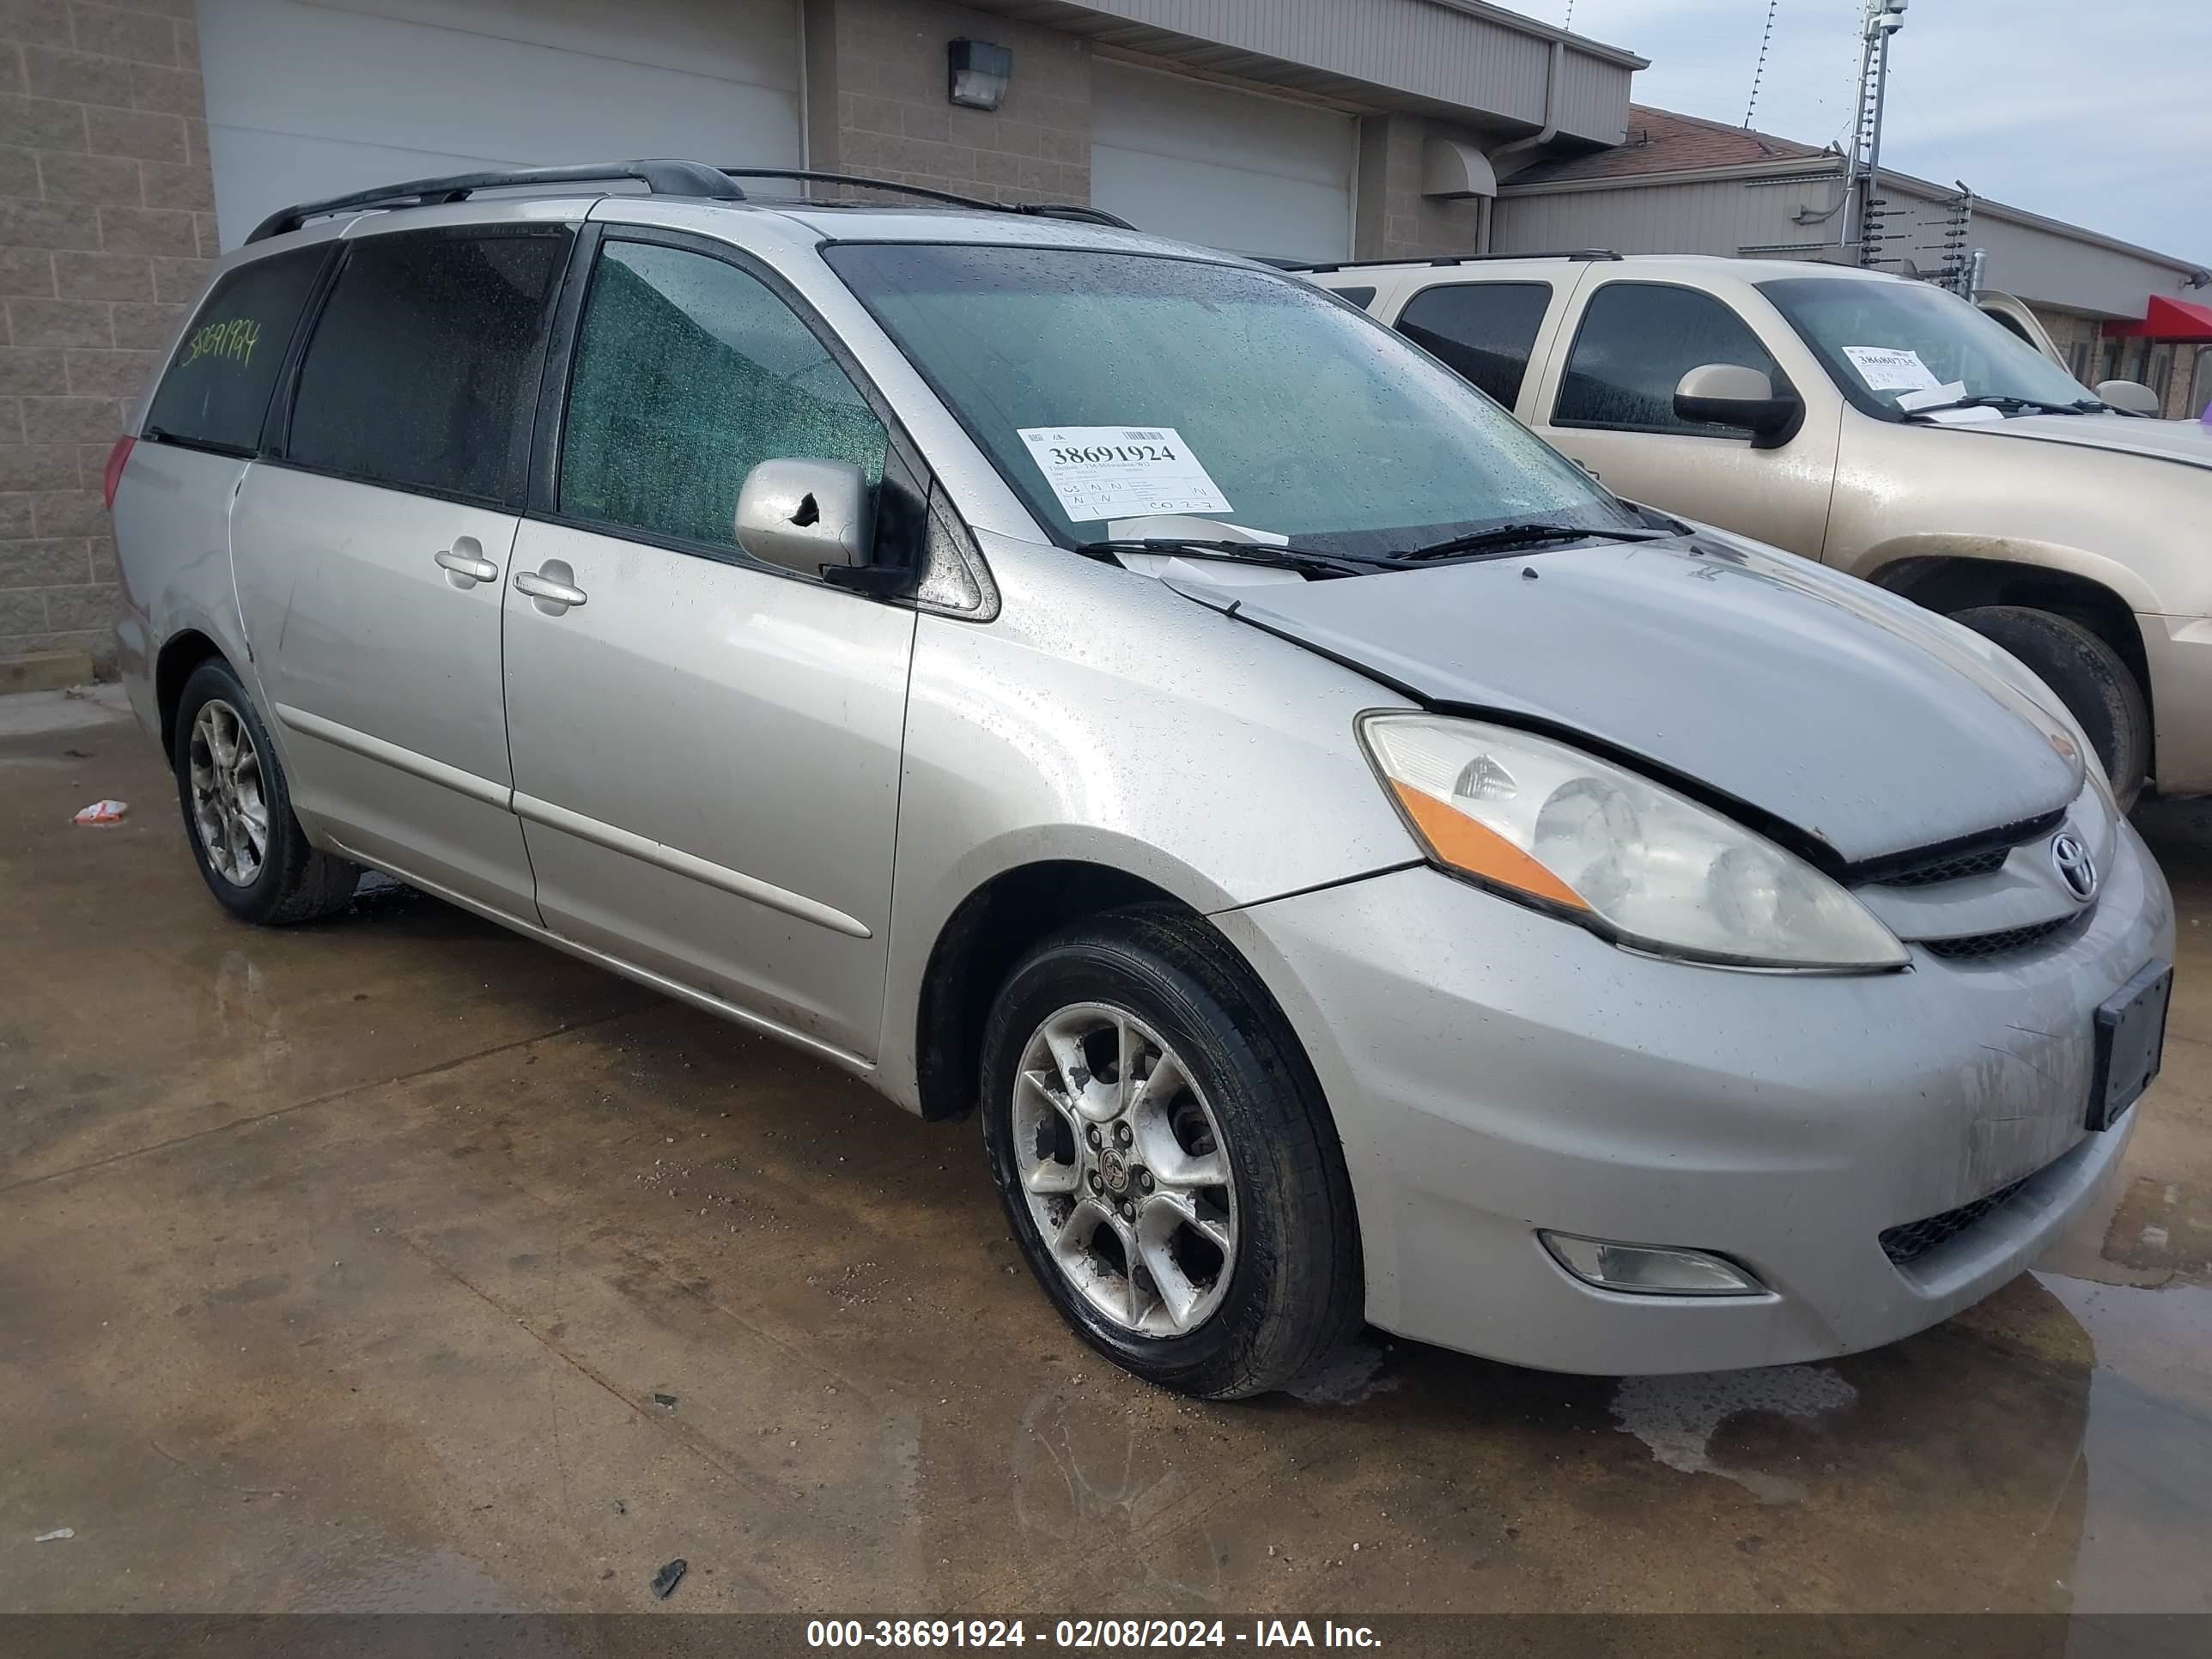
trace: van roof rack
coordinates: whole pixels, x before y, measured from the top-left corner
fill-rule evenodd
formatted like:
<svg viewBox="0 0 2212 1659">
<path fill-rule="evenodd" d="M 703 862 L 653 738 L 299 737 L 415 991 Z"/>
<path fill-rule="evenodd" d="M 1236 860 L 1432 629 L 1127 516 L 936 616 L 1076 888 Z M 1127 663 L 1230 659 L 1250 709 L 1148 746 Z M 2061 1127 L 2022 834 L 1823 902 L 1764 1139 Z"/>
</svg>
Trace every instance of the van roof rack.
<svg viewBox="0 0 2212 1659">
<path fill-rule="evenodd" d="M 298 229 L 309 220 L 349 211 L 392 209 L 460 202 L 482 191 L 539 188 L 625 181 L 642 183 L 650 194 L 732 202 L 748 199 L 738 179 L 774 179 L 827 183 L 890 191 L 967 208 L 1090 222 L 1127 230 L 1136 228 L 1103 210 L 1073 204 L 999 203 L 860 175 L 800 169 L 719 167 L 695 161 L 665 158 L 475 173 L 414 180 L 295 204 L 268 216 L 246 238 L 249 244 Z"/>
<path fill-rule="evenodd" d="M 827 183 L 889 191 L 969 209 L 1095 223 L 1132 231 L 1137 228 L 1104 210 L 1079 204 L 998 202 L 867 176 L 817 170 L 745 167 L 720 168 L 725 175 L 739 179 L 787 179 Z M 842 204 L 809 201 L 809 206 L 838 206 Z"/>
<path fill-rule="evenodd" d="M 1412 258 L 1367 258 L 1292 265 L 1285 267 L 1313 274 L 1370 267 L 1423 264 L 1441 267 L 1493 261 L 1510 261 L 1551 258 L 1592 262 L 1619 262 L 1624 257 L 1611 249 L 1576 249 L 1506 253 L 1487 253 Z"/>
<path fill-rule="evenodd" d="M 410 181 L 298 204 L 268 216 L 246 239 L 249 244 L 300 228 L 307 220 L 350 210 L 398 208 L 463 201 L 479 191 L 625 181 L 642 182 L 650 193 L 733 201 L 744 200 L 744 191 L 725 172 L 700 162 L 675 159 L 645 160 L 476 173 Z"/>
</svg>

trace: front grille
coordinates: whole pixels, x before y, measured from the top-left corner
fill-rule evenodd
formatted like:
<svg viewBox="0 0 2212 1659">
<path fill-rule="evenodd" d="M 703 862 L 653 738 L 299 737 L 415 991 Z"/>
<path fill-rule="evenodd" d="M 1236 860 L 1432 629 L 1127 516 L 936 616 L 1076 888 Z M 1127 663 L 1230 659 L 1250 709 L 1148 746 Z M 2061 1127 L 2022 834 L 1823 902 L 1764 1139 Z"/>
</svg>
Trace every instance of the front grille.
<svg viewBox="0 0 2212 1659">
<path fill-rule="evenodd" d="M 1881 878 L 1881 884 L 1901 887 L 1915 888 L 1991 873 L 2002 869 L 2010 854 L 2010 847 L 1993 847 L 1958 854 L 1897 870 Z"/>
<path fill-rule="evenodd" d="M 2031 925 L 1978 934 L 1921 941 L 1922 946 L 1935 956 L 1953 960 L 1984 960 L 2026 950 L 2051 939 L 2077 926 L 2087 913 L 2084 912 Z"/>
<path fill-rule="evenodd" d="M 1918 1221 L 1887 1229 L 1878 1236 L 1882 1250 L 1893 1265 L 1905 1267 L 1983 1219 L 2021 1189 L 2032 1176 L 2023 1178 L 1980 1199 Z"/>
<path fill-rule="evenodd" d="M 1919 887 L 1991 873 L 2001 868 L 2013 849 L 2056 832 L 2064 823 L 2065 810 L 2061 808 L 2035 817 L 1913 850 L 1861 861 L 1844 871 L 1844 878 L 1851 884 Z"/>
</svg>

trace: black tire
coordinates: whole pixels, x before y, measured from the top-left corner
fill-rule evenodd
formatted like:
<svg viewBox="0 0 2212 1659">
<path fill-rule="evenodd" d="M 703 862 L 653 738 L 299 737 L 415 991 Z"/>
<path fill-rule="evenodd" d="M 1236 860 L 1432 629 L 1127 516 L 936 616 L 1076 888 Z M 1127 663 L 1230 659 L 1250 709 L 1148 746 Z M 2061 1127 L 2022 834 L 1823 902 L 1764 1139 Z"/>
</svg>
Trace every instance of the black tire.
<svg viewBox="0 0 2212 1659">
<path fill-rule="evenodd" d="M 2151 729 L 2145 693 L 2121 656 L 2102 638 L 2077 622 L 2053 613 L 2024 606 L 2001 605 L 1972 608 L 1951 613 L 1954 619 L 2011 653 L 2045 681 L 2080 722 L 2097 753 L 2123 811 L 2132 808 L 2151 766 Z"/>
<path fill-rule="evenodd" d="M 183 687 L 173 727 L 172 759 L 187 838 L 201 874 L 215 899 L 234 915 L 257 925 L 281 926 L 315 920 L 345 908 L 362 874 L 358 865 L 313 848 L 292 809 L 287 781 L 266 726 L 246 688 L 226 662 L 212 658 L 195 669 Z M 240 884 L 216 866 L 194 809 L 192 781 L 194 736 L 202 710 L 215 702 L 228 706 L 252 743 L 268 824 L 266 845 L 253 878 Z"/>
<path fill-rule="evenodd" d="M 1340 1148 L 1318 1084 L 1287 1023 L 1243 961 L 1200 919 L 1167 907 L 1145 906 L 1091 918 L 1046 939 L 1015 966 L 1000 990 L 983 1036 L 981 1119 L 991 1167 L 1014 1236 L 1036 1276 L 1066 1319 L 1092 1347 L 1145 1380 L 1203 1399 L 1237 1399 L 1285 1386 L 1358 1328 L 1364 1297 L 1357 1220 Z M 1236 1244 L 1214 1310 L 1185 1334 L 1146 1335 L 1103 1317 L 1050 1255 L 1015 1159 L 1014 1095 L 1024 1048 L 1048 1017 L 1073 1005 L 1094 1003 L 1127 1012 L 1171 1045 L 1212 1109 L 1234 1185 Z"/>
</svg>

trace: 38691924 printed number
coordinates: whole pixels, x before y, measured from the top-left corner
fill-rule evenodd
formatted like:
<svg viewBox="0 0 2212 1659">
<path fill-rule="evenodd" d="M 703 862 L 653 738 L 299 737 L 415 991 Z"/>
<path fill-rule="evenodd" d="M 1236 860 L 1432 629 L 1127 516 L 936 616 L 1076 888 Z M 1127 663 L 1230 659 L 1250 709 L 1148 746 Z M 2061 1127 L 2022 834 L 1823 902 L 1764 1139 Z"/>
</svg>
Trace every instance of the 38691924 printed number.
<svg viewBox="0 0 2212 1659">
<path fill-rule="evenodd" d="M 1050 460 L 1057 465 L 1092 465 L 1112 463 L 1175 463 L 1181 459 L 1170 446 L 1161 444 L 1127 444 L 1050 447 Z"/>
<path fill-rule="evenodd" d="M 805 1634 L 810 1648 L 867 1650 L 1020 1648 L 1026 1644 L 1029 1632 L 1023 1620 L 967 1619 L 963 1620 L 810 1620 Z"/>
<path fill-rule="evenodd" d="M 816 1620 L 808 1621 L 805 1633 L 809 1648 L 835 1650 L 994 1649 L 1024 1648 L 1033 1639 L 1043 1646 L 1047 1639 L 1042 1626 L 1032 1634 L 1023 1620 Z M 1060 1619 L 1051 1627 L 1050 1647 L 1069 1651 L 1225 1647 L 1227 1639 L 1223 1620 L 1115 1619 Z"/>
</svg>

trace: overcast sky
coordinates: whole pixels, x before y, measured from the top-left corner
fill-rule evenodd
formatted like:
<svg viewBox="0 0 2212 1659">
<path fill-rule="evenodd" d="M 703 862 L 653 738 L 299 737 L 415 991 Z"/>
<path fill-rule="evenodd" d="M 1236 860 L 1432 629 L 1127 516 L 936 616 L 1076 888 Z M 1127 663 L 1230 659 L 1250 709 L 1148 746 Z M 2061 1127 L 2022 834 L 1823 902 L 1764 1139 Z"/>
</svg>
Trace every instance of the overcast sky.
<svg viewBox="0 0 2212 1659">
<path fill-rule="evenodd" d="M 1941 185 L 1961 179 L 1979 194 L 2212 266 L 2212 0 L 1911 0 L 1905 25 L 1893 41 L 1882 161 Z M 1767 0 L 1572 0 L 1572 28 L 1652 60 L 1632 82 L 1636 100 L 1735 124 L 1744 120 Z M 1852 115 L 1862 0 L 1781 0 L 1753 125 L 1817 146 L 1845 136 Z M 1564 21 L 1569 0 L 1505 0 L 1516 9 L 1555 24 Z"/>
</svg>

